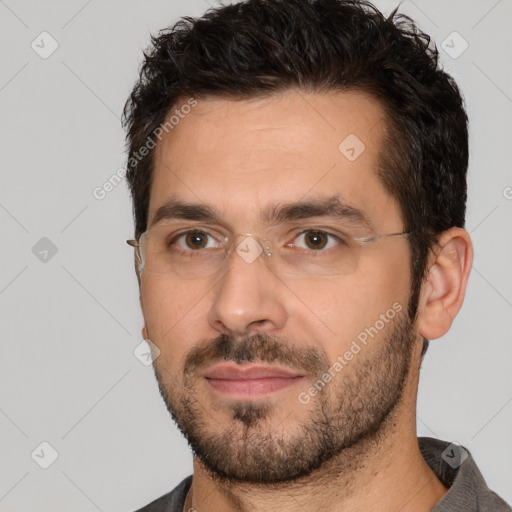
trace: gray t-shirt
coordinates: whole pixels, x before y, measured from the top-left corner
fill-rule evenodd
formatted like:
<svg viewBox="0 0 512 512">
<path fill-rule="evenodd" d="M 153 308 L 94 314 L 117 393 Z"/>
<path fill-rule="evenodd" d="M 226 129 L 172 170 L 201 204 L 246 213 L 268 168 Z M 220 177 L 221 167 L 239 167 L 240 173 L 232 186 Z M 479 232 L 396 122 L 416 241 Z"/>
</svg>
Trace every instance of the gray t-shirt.
<svg viewBox="0 0 512 512">
<path fill-rule="evenodd" d="M 450 447 L 451 443 L 428 437 L 418 437 L 420 450 L 424 459 L 437 476 L 449 490 L 430 512 L 512 512 L 512 508 L 495 493 L 488 488 L 470 453 L 466 448 Z M 191 485 L 192 475 L 186 478 L 172 491 L 135 512 L 182 512 L 186 496 Z"/>
</svg>

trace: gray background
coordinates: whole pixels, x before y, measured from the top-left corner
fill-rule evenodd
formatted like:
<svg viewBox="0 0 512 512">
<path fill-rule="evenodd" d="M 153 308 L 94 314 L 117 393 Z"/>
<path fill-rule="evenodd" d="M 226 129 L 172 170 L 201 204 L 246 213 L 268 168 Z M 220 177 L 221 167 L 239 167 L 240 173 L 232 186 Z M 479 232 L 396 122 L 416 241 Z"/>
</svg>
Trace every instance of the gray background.
<svg viewBox="0 0 512 512">
<path fill-rule="evenodd" d="M 130 511 L 168 491 L 191 472 L 191 455 L 160 400 L 151 367 L 144 366 L 132 351 L 140 344 L 142 323 L 131 251 L 123 240 L 132 236 L 131 204 L 124 181 L 99 201 L 92 193 L 124 165 L 124 137 L 119 118 L 150 34 L 186 15 L 200 16 L 209 5 L 204 1 L 38 1 L 0 0 L 0 125 L 1 153 L 0 216 L 2 243 L 0 272 L 1 374 L 0 399 L 0 511 Z M 439 45 L 445 67 L 461 83 L 471 121 L 468 226 L 474 241 L 476 256 L 464 306 L 448 336 L 432 343 L 422 369 L 418 407 L 418 433 L 464 444 L 472 453 L 491 488 L 512 503 L 512 386 L 511 376 L 512 260 L 511 83 L 510 79 L 512 0 L 448 1 L 405 0 L 401 5 Z M 58 49 L 45 60 L 31 48 L 32 41 L 47 52 L 52 45 L 43 30 L 58 42 Z M 376 5 L 388 13 L 398 2 L 377 1 Z M 39 467 L 52 461 L 52 450 L 42 441 L 47 441 L 59 456 L 46 470 Z M 465 43 L 451 32 L 457 31 L 470 46 L 458 57 Z"/>
</svg>

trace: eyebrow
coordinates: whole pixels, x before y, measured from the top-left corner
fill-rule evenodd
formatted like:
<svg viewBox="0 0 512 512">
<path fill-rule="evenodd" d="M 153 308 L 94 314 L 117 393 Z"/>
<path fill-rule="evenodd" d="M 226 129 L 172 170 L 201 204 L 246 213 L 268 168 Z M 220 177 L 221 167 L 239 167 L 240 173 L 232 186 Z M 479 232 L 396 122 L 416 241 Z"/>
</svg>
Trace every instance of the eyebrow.
<svg viewBox="0 0 512 512">
<path fill-rule="evenodd" d="M 330 197 L 278 204 L 270 207 L 261 213 L 260 221 L 268 225 L 281 224 L 287 222 L 319 217 L 328 218 L 339 221 L 347 222 L 367 228 L 373 228 L 373 224 L 363 211 L 343 201 L 338 195 Z M 150 223 L 148 228 L 164 220 L 173 220 L 177 219 L 218 223 L 222 217 L 215 207 L 204 204 L 184 202 L 176 199 L 171 199 L 157 209 Z"/>
</svg>

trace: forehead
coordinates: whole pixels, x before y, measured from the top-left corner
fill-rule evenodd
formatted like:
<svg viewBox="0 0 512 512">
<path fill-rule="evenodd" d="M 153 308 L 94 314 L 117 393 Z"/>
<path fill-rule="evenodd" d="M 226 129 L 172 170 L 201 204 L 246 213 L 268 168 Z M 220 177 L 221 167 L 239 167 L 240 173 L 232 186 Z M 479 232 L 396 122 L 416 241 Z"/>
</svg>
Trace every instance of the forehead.
<svg viewBox="0 0 512 512">
<path fill-rule="evenodd" d="M 347 202 L 367 212 L 369 216 L 379 216 L 384 208 L 388 214 L 380 225 L 395 225 L 399 216 L 395 202 L 384 189 L 376 176 L 386 123 L 384 110 L 378 101 L 367 95 L 356 92 L 314 93 L 296 90 L 288 90 L 265 98 L 233 99 L 215 97 L 198 99 L 195 108 L 179 111 L 181 103 L 177 103 L 170 114 L 181 113 L 179 120 L 156 146 L 150 201 L 150 220 L 158 208 L 171 198 L 213 206 L 227 215 L 248 223 L 262 210 L 280 202 L 290 202 L 328 195 L 339 195 Z"/>
</svg>

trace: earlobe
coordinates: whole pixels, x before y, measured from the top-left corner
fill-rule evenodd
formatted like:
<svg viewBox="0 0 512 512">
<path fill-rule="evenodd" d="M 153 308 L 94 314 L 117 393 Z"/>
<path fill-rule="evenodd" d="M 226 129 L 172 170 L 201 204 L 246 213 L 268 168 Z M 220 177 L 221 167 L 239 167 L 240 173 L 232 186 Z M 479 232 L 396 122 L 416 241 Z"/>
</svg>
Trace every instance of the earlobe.
<svg viewBox="0 0 512 512">
<path fill-rule="evenodd" d="M 431 339 L 439 338 L 448 331 L 463 302 L 473 258 L 473 251 L 471 239 L 469 234 L 464 228 L 452 228 L 440 234 L 439 245 L 434 248 L 429 261 L 429 270 L 421 291 L 418 315 L 418 331 L 424 338 Z"/>
<path fill-rule="evenodd" d="M 143 339 L 145 340 L 149 339 L 146 326 L 144 322 L 141 332 Z M 139 301 L 142 313 L 143 311 L 144 313 L 144 309 L 142 297 L 142 293 L 140 293 L 139 296 Z"/>
</svg>

